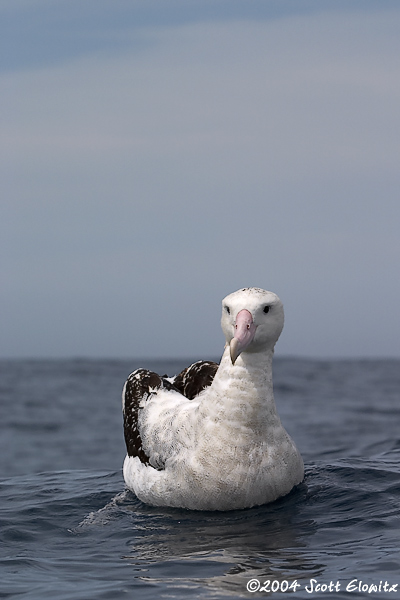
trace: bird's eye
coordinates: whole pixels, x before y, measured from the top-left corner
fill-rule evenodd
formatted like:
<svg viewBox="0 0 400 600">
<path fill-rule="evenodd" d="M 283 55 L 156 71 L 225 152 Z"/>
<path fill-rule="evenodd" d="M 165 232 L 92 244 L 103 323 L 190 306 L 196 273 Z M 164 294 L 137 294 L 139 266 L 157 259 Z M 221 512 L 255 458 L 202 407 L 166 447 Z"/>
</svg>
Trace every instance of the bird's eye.
<svg viewBox="0 0 400 600">
<path fill-rule="evenodd" d="M 225 306 L 225 309 L 228 314 L 230 314 L 230 308 L 227 306 Z"/>
<path fill-rule="evenodd" d="M 270 309 L 270 306 L 266 305 L 263 310 L 264 313 L 268 313 Z"/>
</svg>

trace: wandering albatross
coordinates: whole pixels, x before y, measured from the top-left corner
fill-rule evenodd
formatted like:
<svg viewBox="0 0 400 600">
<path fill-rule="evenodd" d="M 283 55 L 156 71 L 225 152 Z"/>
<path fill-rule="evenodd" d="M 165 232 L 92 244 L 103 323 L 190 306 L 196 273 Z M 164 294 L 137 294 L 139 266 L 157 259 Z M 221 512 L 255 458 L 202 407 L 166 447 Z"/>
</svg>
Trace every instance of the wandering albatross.
<svg viewBox="0 0 400 600">
<path fill-rule="evenodd" d="M 272 378 L 272 361 L 275 344 L 282 330 L 284 321 L 283 304 L 275 293 L 256 288 L 244 288 L 227 296 L 223 299 L 221 326 L 226 338 L 226 344 L 220 365 L 205 360 L 194 363 L 174 378 L 168 378 L 144 369 L 135 370 L 127 379 L 122 394 L 125 438 L 127 450 L 123 471 L 126 486 L 141 500 L 149 505 L 179 507 L 197 510 L 225 510 L 242 509 L 271 502 L 289 493 L 304 477 L 303 461 L 294 443 L 282 425 L 275 407 Z"/>
</svg>

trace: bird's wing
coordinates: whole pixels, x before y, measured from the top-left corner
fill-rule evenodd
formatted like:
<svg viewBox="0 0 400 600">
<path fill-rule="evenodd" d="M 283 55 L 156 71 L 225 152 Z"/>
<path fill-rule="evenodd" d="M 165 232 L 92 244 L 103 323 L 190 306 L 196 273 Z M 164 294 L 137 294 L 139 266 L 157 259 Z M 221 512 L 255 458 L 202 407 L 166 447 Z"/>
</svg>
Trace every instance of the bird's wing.
<svg viewBox="0 0 400 600">
<path fill-rule="evenodd" d="M 163 469 L 167 458 L 178 451 L 180 446 L 187 446 L 191 434 L 189 424 L 186 419 L 187 411 L 194 409 L 194 405 L 191 401 L 202 391 L 212 383 L 218 364 L 207 361 L 198 361 L 183 371 L 177 376 L 171 379 L 145 369 L 138 369 L 129 376 L 125 384 L 122 396 L 123 400 L 124 434 L 128 457 L 138 457 L 143 464 L 149 465 L 159 470 Z"/>
<path fill-rule="evenodd" d="M 147 400 L 156 392 L 163 389 L 173 389 L 173 385 L 166 379 L 160 376 L 156 373 L 145 369 L 137 369 L 129 375 L 124 387 L 122 395 L 123 405 L 124 429 L 124 434 L 128 457 L 138 457 L 143 464 L 150 465 L 150 458 L 143 446 L 139 422 L 139 415 Z"/>
<path fill-rule="evenodd" d="M 173 384 L 175 388 L 190 400 L 194 399 L 197 395 L 212 383 L 216 372 L 219 366 L 217 363 L 210 361 L 197 361 L 185 369 L 173 379 Z"/>
</svg>

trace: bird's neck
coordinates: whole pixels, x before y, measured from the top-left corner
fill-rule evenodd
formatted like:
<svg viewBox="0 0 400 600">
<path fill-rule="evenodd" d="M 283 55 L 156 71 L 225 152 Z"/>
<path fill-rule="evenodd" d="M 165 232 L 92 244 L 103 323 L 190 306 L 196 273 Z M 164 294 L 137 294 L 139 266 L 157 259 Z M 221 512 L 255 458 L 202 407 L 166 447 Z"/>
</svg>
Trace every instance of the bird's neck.
<svg viewBox="0 0 400 600">
<path fill-rule="evenodd" d="M 273 391 L 272 374 L 272 367 L 273 349 L 263 352 L 252 353 L 244 352 L 238 357 L 233 366 L 231 361 L 229 347 L 226 347 L 212 385 L 212 392 L 209 397 L 214 406 L 207 407 L 216 418 L 236 420 L 244 426 L 249 426 L 253 429 L 262 428 L 268 424 L 280 422 L 276 411 Z"/>
</svg>

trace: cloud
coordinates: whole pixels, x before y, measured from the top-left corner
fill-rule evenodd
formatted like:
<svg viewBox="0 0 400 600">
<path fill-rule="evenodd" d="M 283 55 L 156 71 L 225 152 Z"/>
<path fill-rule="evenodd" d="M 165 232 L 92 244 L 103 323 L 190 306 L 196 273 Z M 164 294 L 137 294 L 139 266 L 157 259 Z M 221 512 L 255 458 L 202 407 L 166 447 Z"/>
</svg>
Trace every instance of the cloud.
<svg viewBox="0 0 400 600">
<path fill-rule="evenodd" d="M 131 50 L 139 53 L 147 50 L 152 41 L 147 35 L 147 29 L 155 28 L 161 31 L 166 29 L 201 24 L 244 22 L 264 22 L 284 19 L 298 15 L 341 14 L 367 13 L 374 14 L 397 9 L 397 0 L 380 0 L 378 5 L 375 0 L 352 0 L 351 6 L 346 0 L 272 0 L 266 2 L 262 0 L 203 0 L 189 3 L 184 0 L 171 0 L 167 3 L 161 3 L 156 0 L 96 0 L 95 4 L 73 0 L 58 0 L 56 4 L 50 0 L 3 0 L 0 6 L 0 38 L 2 45 L 0 70 L 27 69 L 66 63 L 72 60 L 99 53 L 103 55 L 117 54 Z"/>
</svg>

